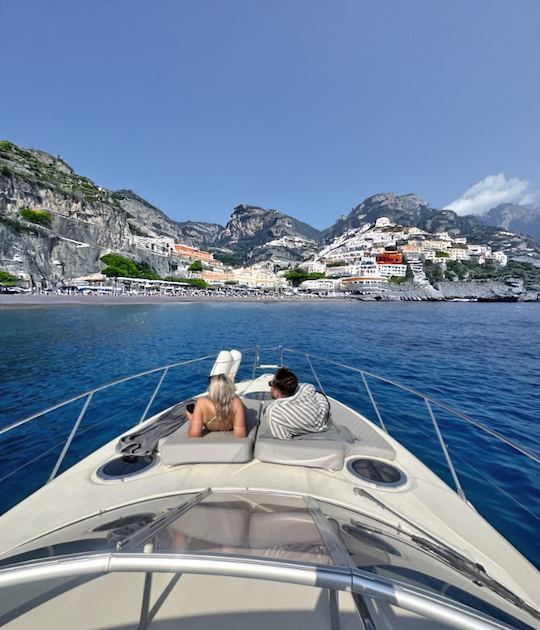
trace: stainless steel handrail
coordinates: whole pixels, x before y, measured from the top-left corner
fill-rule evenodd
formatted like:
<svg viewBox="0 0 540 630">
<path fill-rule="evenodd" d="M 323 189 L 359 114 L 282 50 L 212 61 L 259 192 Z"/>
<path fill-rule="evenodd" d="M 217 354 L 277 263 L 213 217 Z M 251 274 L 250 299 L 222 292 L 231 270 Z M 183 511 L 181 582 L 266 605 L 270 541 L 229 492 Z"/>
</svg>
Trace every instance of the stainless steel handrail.
<svg viewBox="0 0 540 630">
<path fill-rule="evenodd" d="M 310 358 L 315 358 L 320 361 L 361 374 L 366 375 L 410 393 L 450 413 L 455 416 L 493 436 L 527 457 L 540 465 L 540 455 L 533 453 L 524 447 L 512 441 L 497 431 L 478 421 L 458 410 L 426 394 L 393 380 L 359 368 L 323 357 L 310 354 Z M 283 347 L 283 352 L 296 354 L 301 356 L 305 356 L 305 352 Z"/>
<path fill-rule="evenodd" d="M 208 554 L 98 553 L 42 560 L 0 569 L 0 588 L 19 586 L 48 579 L 71 578 L 84 575 L 101 575 L 109 573 L 149 573 L 154 572 L 192 574 L 256 579 L 357 593 L 367 597 L 388 602 L 409 611 L 464 630 L 481 630 L 508 629 L 506 625 L 474 609 L 439 595 L 351 567 L 315 565 L 254 558 L 242 556 L 228 556 Z"/>
<path fill-rule="evenodd" d="M 213 358 L 217 355 L 206 355 L 206 356 L 163 366 L 118 379 L 103 385 L 97 387 L 71 398 L 51 406 L 41 411 L 24 418 L 0 429 L 0 435 L 12 430 L 44 415 L 85 397 L 100 391 L 113 387 L 113 386 L 168 369 L 181 366 L 196 363 Z"/>
<path fill-rule="evenodd" d="M 138 423 L 143 422 L 158 394 L 162 384 L 170 369 L 217 358 L 217 355 L 212 354 L 179 362 L 144 371 L 137 374 L 121 378 L 95 388 L 47 408 L 0 429 L 0 436 L 56 410 L 82 399 L 87 398 L 64 444 L 60 454 L 46 483 L 54 479 L 62 463 L 84 417 L 95 393 L 109 389 L 117 385 L 149 375 L 163 372 L 150 398 Z M 255 349 L 254 372 L 259 361 L 259 348 L 258 345 Z M 249 351 L 253 348 L 241 348 L 241 352 Z M 40 460 L 39 456 L 32 461 Z M 4 478 L 12 475 L 8 474 Z"/>
</svg>

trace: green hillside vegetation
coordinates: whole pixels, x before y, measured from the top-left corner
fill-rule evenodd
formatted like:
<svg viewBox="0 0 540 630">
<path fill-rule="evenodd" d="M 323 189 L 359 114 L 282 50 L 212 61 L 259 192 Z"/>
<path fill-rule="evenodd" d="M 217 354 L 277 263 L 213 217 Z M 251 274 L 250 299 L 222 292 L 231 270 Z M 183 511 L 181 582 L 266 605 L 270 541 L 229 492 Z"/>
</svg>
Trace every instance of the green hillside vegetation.
<svg viewBox="0 0 540 630">
<path fill-rule="evenodd" d="M 205 289 L 209 286 L 204 280 L 197 278 L 181 278 L 174 276 L 161 277 L 155 271 L 146 261 L 135 261 L 120 255 L 111 253 L 103 256 L 99 259 L 107 266 L 101 272 L 108 277 L 124 277 L 137 279 L 164 280 L 169 282 L 184 283 L 199 289 Z"/>
<path fill-rule="evenodd" d="M 198 278 L 179 278 L 175 276 L 167 276 L 161 279 L 169 282 L 178 283 L 183 283 L 188 284 L 196 288 L 200 289 L 204 289 L 208 288 L 208 284 L 202 279 Z"/>
<path fill-rule="evenodd" d="M 231 253 L 214 252 L 213 255 L 215 260 L 222 262 L 225 266 L 238 267 L 242 266 L 242 258 L 240 255 Z"/>
<path fill-rule="evenodd" d="M 390 282 L 394 284 L 404 284 L 412 282 L 414 279 L 414 275 L 410 266 L 407 264 L 406 272 L 405 276 L 391 276 L 389 279 Z"/>
<path fill-rule="evenodd" d="M 48 156 L 44 159 L 40 159 L 39 155 L 47 155 L 39 152 L 22 148 L 6 140 L 1 140 L 0 145 L 0 174 L 6 177 L 12 177 L 17 176 L 29 182 L 36 182 L 51 190 L 56 189 L 78 201 L 85 201 L 91 203 L 99 201 L 118 205 L 118 202 L 110 197 L 108 192 L 101 189 L 88 178 L 76 174 L 66 162 L 59 157 Z"/>
<path fill-rule="evenodd" d="M 123 277 L 147 279 L 157 280 L 161 279 L 160 277 L 149 264 L 143 261 L 135 261 L 117 254 L 106 254 L 99 259 L 107 266 L 101 272 L 108 277 Z"/>
<path fill-rule="evenodd" d="M 17 277 L 13 275 L 8 272 L 0 270 L 0 285 L 5 287 L 9 287 L 16 286 L 18 279 Z"/>
<path fill-rule="evenodd" d="M 46 211 L 38 209 L 32 209 L 28 207 L 24 206 L 19 209 L 19 213 L 20 217 L 30 222 L 47 227 L 51 227 L 52 221 L 52 214 Z"/>
<path fill-rule="evenodd" d="M 285 276 L 286 279 L 291 282 L 293 286 L 298 287 L 303 281 L 310 280 L 316 280 L 321 279 L 326 277 L 324 273 L 315 272 L 313 273 L 308 273 L 301 270 L 297 268 L 293 268 Z"/>
<path fill-rule="evenodd" d="M 197 261 L 192 262 L 188 268 L 189 271 L 196 272 L 200 272 L 203 270 L 203 266 L 201 261 L 199 260 L 195 260 Z"/>
</svg>

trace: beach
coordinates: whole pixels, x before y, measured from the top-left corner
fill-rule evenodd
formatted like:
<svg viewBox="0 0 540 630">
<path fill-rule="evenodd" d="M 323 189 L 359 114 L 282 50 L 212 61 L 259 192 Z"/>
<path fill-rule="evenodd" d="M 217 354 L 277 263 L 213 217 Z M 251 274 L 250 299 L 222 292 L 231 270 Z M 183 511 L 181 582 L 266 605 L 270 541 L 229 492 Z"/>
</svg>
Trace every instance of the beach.
<svg viewBox="0 0 540 630">
<path fill-rule="evenodd" d="M 9 308 L 65 306 L 94 306 L 115 305 L 119 306 L 183 303 L 226 302 L 242 302 L 255 303 L 306 302 L 335 301 L 342 302 L 344 298 L 322 298 L 313 295 L 291 296 L 231 296 L 216 296 L 194 295 L 178 296 L 156 295 L 98 295 L 42 294 L 0 294 L 0 309 Z"/>
</svg>

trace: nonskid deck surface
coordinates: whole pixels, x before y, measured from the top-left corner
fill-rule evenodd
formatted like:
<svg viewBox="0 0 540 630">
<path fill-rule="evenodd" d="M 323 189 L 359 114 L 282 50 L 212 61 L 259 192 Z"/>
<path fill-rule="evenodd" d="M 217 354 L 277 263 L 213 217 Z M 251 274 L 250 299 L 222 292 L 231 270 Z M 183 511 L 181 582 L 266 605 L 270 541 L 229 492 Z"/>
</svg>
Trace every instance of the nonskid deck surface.
<svg viewBox="0 0 540 630">
<path fill-rule="evenodd" d="M 97 508 L 104 511 L 154 498 L 196 492 L 211 487 L 216 494 L 222 491 L 261 491 L 311 497 L 346 507 L 373 518 L 410 530 L 416 524 L 419 533 L 430 535 L 460 553 L 485 567 L 486 571 L 528 602 L 538 605 L 538 572 L 469 506 L 428 469 L 396 441 L 360 415 L 333 400 L 333 409 L 345 425 L 354 426 L 360 438 L 355 457 L 364 455 L 389 462 L 405 473 L 406 481 L 397 487 L 380 487 L 354 477 L 345 466 L 337 470 L 264 462 L 255 458 L 245 463 L 203 463 L 168 466 L 160 464 L 132 478 L 118 481 L 102 481 L 95 474 L 102 464 L 116 456 L 117 440 L 107 444 L 20 504 L 0 519 L 0 551 L 3 555 L 16 553 L 15 547 L 44 534 L 95 514 Z M 239 394 L 255 395 L 247 400 L 257 400 L 257 394 L 267 391 L 268 376 L 264 375 L 253 381 L 239 384 Z"/>
</svg>

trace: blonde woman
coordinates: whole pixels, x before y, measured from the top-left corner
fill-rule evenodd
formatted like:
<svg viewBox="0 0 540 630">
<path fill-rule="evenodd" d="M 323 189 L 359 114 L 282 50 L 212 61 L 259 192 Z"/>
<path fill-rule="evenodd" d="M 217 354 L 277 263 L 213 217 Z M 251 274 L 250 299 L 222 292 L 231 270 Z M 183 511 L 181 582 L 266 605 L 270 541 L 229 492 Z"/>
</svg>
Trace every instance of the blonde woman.
<svg viewBox="0 0 540 630">
<path fill-rule="evenodd" d="M 198 398 L 192 413 L 187 412 L 189 423 L 188 437 L 202 437 L 206 431 L 233 431 L 234 437 L 246 437 L 246 424 L 244 407 L 239 397 L 235 395 L 234 383 L 230 377 L 224 374 L 217 374 L 209 378 L 208 396 Z"/>
</svg>

